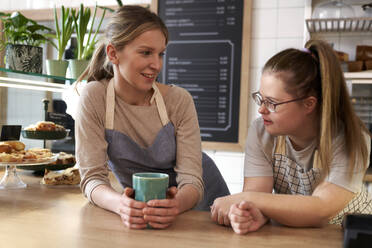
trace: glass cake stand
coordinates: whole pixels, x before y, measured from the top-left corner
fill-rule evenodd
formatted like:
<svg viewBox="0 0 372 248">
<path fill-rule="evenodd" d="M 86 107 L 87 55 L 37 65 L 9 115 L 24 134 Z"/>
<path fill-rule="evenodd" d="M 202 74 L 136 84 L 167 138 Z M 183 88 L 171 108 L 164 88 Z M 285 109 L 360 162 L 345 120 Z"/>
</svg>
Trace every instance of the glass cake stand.
<svg viewBox="0 0 372 248">
<path fill-rule="evenodd" d="M 5 166 L 5 170 L 4 175 L 2 178 L 0 182 L 0 189 L 15 189 L 26 188 L 27 184 L 23 182 L 19 176 L 18 176 L 16 168 L 18 166 L 26 166 L 39 165 L 48 164 L 53 162 L 57 160 L 58 154 L 56 154 L 51 157 L 47 159 L 37 162 L 33 161 L 17 162 L 0 162 L 0 166 Z"/>
</svg>

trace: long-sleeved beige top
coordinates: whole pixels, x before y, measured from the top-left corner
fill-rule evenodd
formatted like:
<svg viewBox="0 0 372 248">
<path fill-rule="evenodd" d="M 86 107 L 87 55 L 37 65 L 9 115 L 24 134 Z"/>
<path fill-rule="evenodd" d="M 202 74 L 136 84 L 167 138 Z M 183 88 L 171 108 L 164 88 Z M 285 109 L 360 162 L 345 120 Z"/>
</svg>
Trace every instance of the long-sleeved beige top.
<svg viewBox="0 0 372 248">
<path fill-rule="evenodd" d="M 92 202 L 91 198 L 91 194 L 94 188 L 102 184 L 109 185 L 108 174 L 108 166 L 107 143 L 105 139 L 106 92 L 108 81 L 97 82 L 89 82 L 81 93 L 75 121 L 76 151 L 77 163 L 80 169 L 81 178 L 81 188 L 87 198 Z M 185 89 L 173 85 L 163 96 L 169 119 L 175 127 L 176 142 L 177 146 L 176 157 L 176 163 L 174 169 L 177 174 L 176 180 L 179 189 L 188 184 L 193 185 L 199 193 L 199 200 L 201 200 L 203 195 L 202 164 L 200 131 L 196 112 L 192 97 Z M 162 126 L 157 107 L 154 101 L 151 106 L 142 106 L 130 105 L 116 95 L 115 100 L 115 107 L 114 130 L 121 132 L 129 137 L 140 146 L 147 147 L 151 145 L 155 139 Z"/>
</svg>

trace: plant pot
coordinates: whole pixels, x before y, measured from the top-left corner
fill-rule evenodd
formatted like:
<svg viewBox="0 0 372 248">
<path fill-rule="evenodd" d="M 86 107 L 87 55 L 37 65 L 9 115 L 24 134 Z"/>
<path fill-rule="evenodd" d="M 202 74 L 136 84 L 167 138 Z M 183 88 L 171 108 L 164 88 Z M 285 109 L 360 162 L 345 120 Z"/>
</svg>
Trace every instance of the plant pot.
<svg viewBox="0 0 372 248">
<path fill-rule="evenodd" d="M 66 77 L 66 71 L 69 64 L 69 62 L 65 60 L 46 60 L 46 70 L 48 75 L 63 77 Z M 65 83 L 65 80 L 53 79 L 51 79 L 47 81 L 49 81 L 57 83 Z"/>
<path fill-rule="evenodd" d="M 74 60 L 69 60 L 69 67 L 71 75 L 72 78 L 77 79 L 84 71 L 87 67 L 89 63 L 89 60 L 78 60 L 72 59 Z"/>
<path fill-rule="evenodd" d="M 5 57 L 6 61 L 5 65 L 7 69 L 28 72 L 37 73 L 42 74 L 43 64 L 42 60 L 43 52 L 42 47 L 38 47 L 27 45 L 9 44 L 6 46 Z"/>
</svg>

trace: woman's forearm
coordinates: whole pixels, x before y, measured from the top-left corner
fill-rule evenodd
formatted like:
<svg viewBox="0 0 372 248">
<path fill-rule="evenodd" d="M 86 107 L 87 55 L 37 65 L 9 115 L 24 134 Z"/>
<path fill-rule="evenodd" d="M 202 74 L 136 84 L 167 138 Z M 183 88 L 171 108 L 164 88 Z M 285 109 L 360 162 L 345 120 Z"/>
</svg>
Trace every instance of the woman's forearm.
<svg viewBox="0 0 372 248">
<path fill-rule="evenodd" d="M 118 207 L 120 206 L 120 202 L 121 194 L 117 192 L 109 186 L 107 185 L 101 184 L 103 185 L 100 185 L 95 188 L 94 189 L 91 194 L 91 198 L 94 203 L 100 207 L 118 214 Z"/>
<path fill-rule="evenodd" d="M 199 194 L 196 188 L 190 184 L 187 184 L 180 189 L 176 195 L 176 199 L 177 199 L 179 203 L 179 207 L 180 213 L 181 213 L 190 209 L 194 207 L 198 201 L 199 197 Z"/>
<path fill-rule="evenodd" d="M 328 205 L 325 201 L 318 197 L 314 196 L 290 195 L 255 192 L 244 192 L 240 194 L 242 200 L 251 201 L 259 208 L 264 215 L 282 224 L 290 226 L 299 227 L 311 226 L 316 227 L 326 224 L 331 216 L 329 214 L 325 209 L 327 209 Z"/>
</svg>

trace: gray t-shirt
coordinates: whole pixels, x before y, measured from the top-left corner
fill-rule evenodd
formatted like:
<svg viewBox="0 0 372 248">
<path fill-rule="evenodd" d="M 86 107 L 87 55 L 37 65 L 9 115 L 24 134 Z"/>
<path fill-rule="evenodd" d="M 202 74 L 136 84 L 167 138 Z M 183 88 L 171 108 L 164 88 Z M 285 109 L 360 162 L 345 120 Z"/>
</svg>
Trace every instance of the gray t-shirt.
<svg viewBox="0 0 372 248">
<path fill-rule="evenodd" d="M 273 176 L 273 171 L 274 153 L 277 141 L 277 137 L 269 134 L 265 129 L 262 118 L 259 118 L 254 121 L 249 129 L 246 144 L 244 170 L 244 176 L 247 177 Z M 352 178 L 349 177 L 348 172 L 348 158 L 344 142 L 344 136 L 341 131 L 340 134 L 333 140 L 332 145 L 333 158 L 330 169 L 330 173 L 325 180 L 335 184 L 348 190 L 355 193 L 360 192 L 362 187 L 365 170 L 361 170 L 362 166 L 357 165 Z M 316 150 L 316 143 L 315 139 L 309 146 L 297 152 L 293 147 L 288 137 L 285 137 L 286 152 L 286 156 L 297 163 L 305 172 L 310 170 L 313 166 L 314 155 Z M 365 134 L 365 141 L 368 147 L 368 151 L 370 152 L 370 139 L 369 135 Z"/>
</svg>

